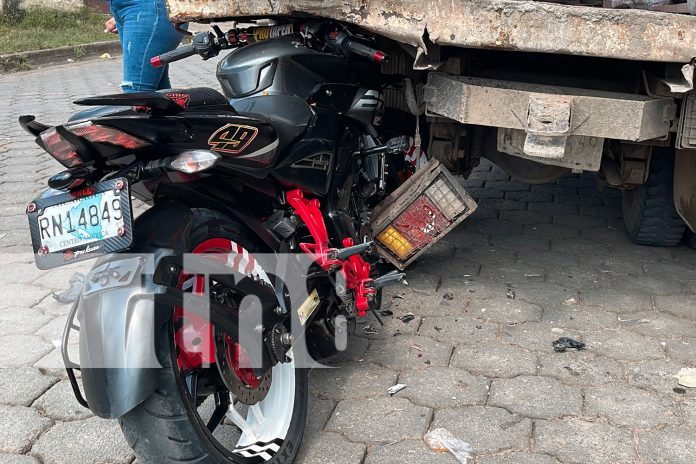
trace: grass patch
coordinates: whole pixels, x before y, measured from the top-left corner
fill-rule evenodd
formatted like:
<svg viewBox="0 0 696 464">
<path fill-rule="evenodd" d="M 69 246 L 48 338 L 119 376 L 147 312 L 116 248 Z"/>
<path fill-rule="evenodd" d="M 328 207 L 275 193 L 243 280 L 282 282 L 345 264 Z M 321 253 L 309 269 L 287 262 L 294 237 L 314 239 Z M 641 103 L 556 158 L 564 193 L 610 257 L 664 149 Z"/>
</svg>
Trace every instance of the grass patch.
<svg viewBox="0 0 696 464">
<path fill-rule="evenodd" d="M 109 16 L 85 8 L 72 12 L 67 12 L 44 8 L 31 8 L 26 11 L 14 15 L 0 14 L 0 54 L 4 54 L 27 51 L 53 48 L 63 46 L 74 46 L 108 40 L 117 40 L 117 35 L 104 33 L 104 23 Z"/>
</svg>

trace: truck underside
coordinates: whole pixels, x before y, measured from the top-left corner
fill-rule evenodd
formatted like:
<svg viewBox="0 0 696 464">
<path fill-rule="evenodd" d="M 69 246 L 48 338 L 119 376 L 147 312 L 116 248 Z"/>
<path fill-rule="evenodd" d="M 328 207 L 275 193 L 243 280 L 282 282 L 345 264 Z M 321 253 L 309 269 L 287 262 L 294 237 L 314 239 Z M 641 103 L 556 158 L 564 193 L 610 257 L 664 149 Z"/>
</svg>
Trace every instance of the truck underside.
<svg viewBox="0 0 696 464">
<path fill-rule="evenodd" d="M 674 245 L 680 241 L 685 224 L 696 231 L 696 96 L 693 88 L 696 35 L 696 16 L 634 9 L 611 9 L 544 2 L 508 0 L 401 1 L 379 0 L 244 0 L 169 0 L 170 15 L 175 20 L 244 19 L 270 18 L 277 20 L 307 16 L 330 18 L 359 26 L 377 35 L 392 59 L 382 67 L 383 74 L 405 76 L 403 87 L 385 92 L 386 106 L 401 117 L 393 117 L 394 124 L 419 124 L 428 155 L 441 161 L 453 171 L 466 176 L 481 157 L 489 158 L 520 180 L 532 183 L 550 182 L 569 172 L 596 171 L 600 185 L 624 190 L 624 214 L 629 235 L 639 244 Z"/>
</svg>

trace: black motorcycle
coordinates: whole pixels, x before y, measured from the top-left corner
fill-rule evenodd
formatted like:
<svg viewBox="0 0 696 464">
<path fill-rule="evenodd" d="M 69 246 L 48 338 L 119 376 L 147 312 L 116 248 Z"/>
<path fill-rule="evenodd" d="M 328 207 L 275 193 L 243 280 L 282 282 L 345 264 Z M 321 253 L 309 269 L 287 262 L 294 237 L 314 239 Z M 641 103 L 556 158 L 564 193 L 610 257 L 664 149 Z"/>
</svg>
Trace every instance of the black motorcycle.
<svg viewBox="0 0 696 464">
<path fill-rule="evenodd" d="M 126 438 L 142 462 L 291 463 L 298 452 L 307 415 L 308 383 L 304 351 L 317 360 L 332 354 L 344 344 L 347 322 L 379 308 L 381 289 L 403 278 L 392 266 L 403 268 L 476 208 L 435 164 L 418 172 L 403 157 L 409 146 L 405 137 L 385 138 L 379 127 L 383 109 L 382 89 L 388 85 L 378 67 L 386 58 L 370 37 L 337 23 L 320 22 L 197 33 L 192 44 L 153 59 L 153 65 L 160 66 L 195 54 L 209 59 L 225 49 L 236 49 L 220 62 L 217 73 L 224 95 L 208 87 L 83 98 L 75 103 L 91 107 L 74 115 L 66 124 L 50 127 L 24 115 L 19 122 L 66 170 L 49 178 L 49 191 L 26 207 L 38 266 L 43 269 L 101 256 L 82 284 L 81 293 L 69 316 L 63 342 L 63 356 L 77 399 L 101 418 L 118 418 Z M 307 297 L 293 305 L 286 277 L 301 276 Z M 68 354 L 69 338 L 79 331 L 80 363 L 75 363 Z M 134 221 L 132 196 L 153 206 Z M 280 256 L 306 257 L 310 264 L 305 268 L 290 258 L 279 272 Z M 187 254 L 206 258 L 197 263 L 185 260 Z M 82 390 L 76 380 L 76 369 L 81 371 Z"/>
</svg>

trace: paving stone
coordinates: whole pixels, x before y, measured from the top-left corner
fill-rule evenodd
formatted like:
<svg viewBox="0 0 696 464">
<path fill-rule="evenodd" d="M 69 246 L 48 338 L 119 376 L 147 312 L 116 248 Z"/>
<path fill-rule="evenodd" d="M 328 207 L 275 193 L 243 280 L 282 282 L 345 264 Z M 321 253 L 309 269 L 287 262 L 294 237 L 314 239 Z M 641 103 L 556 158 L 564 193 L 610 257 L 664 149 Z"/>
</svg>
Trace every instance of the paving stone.
<svg viewBox="0 0 696 464">
<path fill-rule="evenodd" d="M 383 327 L 372 313 L 368 313 L 364 318 L 365 324 L 359 324 L 356 328 L 356 336 L 374 340 L 375 339 L 391 339 L 395 336 L 399 336 L 406 335 L 411 336 L 417 333 L 422 320 L 420 316 L 415 317 L 412 321 L 405 323 L 400 318 L 407 314 L 413 314 L 412 311 L 418 309 L 391 305 L 383 305 L 381 309 L 388 309 L 393 312 L 393 316 L 379 316 L 384 324 Z"/>
<path fill-rule="evenodd" d="M 631 276 L 612 276 L 608 279 L 609 285 L 620 291 L 627 293 L 639 292 L 648 293 L 652 295 L 668 295 L 682 292 L 684 285 L 681 281 L 674 279 L 664 278 L 653 273 L 640 273 L 637 277 Z"/>
<path fill-rule="evenodd" d="M 583 330 L 589 331 L 616 327 L 619 323 L 616 314 L 607 312 L 599 308 L 585 306 L 574 304 L 566 305 L 546 307 L 544 313 L 544 321 L 549 323 L 559 328 Z"/>
<path fill-rule="evenodd" d="M 526 417 L 546 419 L 574 414 L 580 414 L 583 402 L 581 388 L 562 384 L 557 379 L 533 376 L 520 376 L 510 379 L 494 379 L 491 384 L 491 390 L 488 405 L 502 407 L 512 412 Z"/>
<path fill-rule="evenodd" d="M 35 458 L 31 456 L 25 455 L 12 454 L 0 453 L 0 461 L 4 464 L 39 464 L 39 461 Z"/>
<path fill-rule="evenodd" d="M 48 353 L 54 346 L 39 337 L 28 335 L 5 335 L 0 338 L 0 352 L 5 353 L 0 362 L 0 368 L 4 368 L 23 367 L 30 366 Z"/>
<path fill-rule="evenodd" d="M 55 379 L 45 376 L 37 369 L 27 367 L 25 368 L 4 368 L 0 369 L 0 404 L 16 406 L 30 406 L 35 400 L 49 389 L 56 381 Z"/>
<path fill-rule="evenodd" d="M 501 199 L 505 197 L 505 192 L 497 190 L 482 188 L 471 187 L 466 190 L 476 201 L 483 199 Z"/>
<path fill-rule="evenodd" d="M 609 384 L 619 384 L 623 383 L 624 365 L 603 356 L 594 355 L 584 350 L 582 351 L 567 351 L 563 353 L 541 354 L 539 365 L 539 375 L 554 377 L 566 384 L 583 386 Z"/>
<path fill-rule="evenodd" d="M 400 464 L 407 463 L 430 464 L 458 464 L 459 462 L 454 456 L 448 453 L 441 453 L 435 452 L 429 449 L 422 440 L 405 440 L 397 443 L 380 446 L 375 447 L 369 451 L 365 460 L 365 464 Z"/>
<path fill-rule="evenodd" d="M 480 221 L 477 225 L 478 231 L 484 234 L 496 236 L 497 235 L 514 235 L 521 234 L 523 230 L 523 225 L 518 223 L 497 219 L 487 219 L 489 220 Z"/>
<path fill-rule="evenodd" d="M 550 421 L 537 421 L 535 431 L 535 450 L 558 457 L 563 463 L 592 464 L 634 464 L 639 462 L 634 447 L 633 437 L 630 431 L 599 422 L 590 422 L 577 418 L 566 418 Z"/>
<path fill-rule="evenodd" d="M 434 258 L 430 260 L 418 263 L 415 269 L 423 269 L 429 272 L 436 271 L 438 275 L 445 277 L 465 278 L 478 275 L 479 269 L 482 261 L 483 263 L 482 254 L 486 252 L 482 249 L 470 257 L 464 254 L 456 258 L 451 256 L 438 258 Z"/>
<path fill-rule="evenodd" d="M 406 336 L 400 336 L 387 341 L 377 340 L 372 342 L 370 349 L 365 356 L 366 361 L 393 369 L 416 369 L 431 366 L 448 366 L 452 345 L 438 342 L 431 338 L 423 336 L 410 337 Z"/>
<path fill-rule="evenodd" d="M 473 277 L 466 279 L 459 279 L 443 278 L 439 290 L 443 294 L 450 293 L 454 299 L 450 303 L 457 302 L 461 302 L 466 306 L 460 313 L 462 316 L 470 310 L 471 301 L 478 301 L 498 298 L 506 295 L 508 286 L 501 282 L 482 277 Z"/>
<path fill-rule="evenodd" d="M 33 366 L 45 374 L 63 379 L 67 378 L 67 376 L 64 363 L 60 349 L 53 349 L 50 353 L 38 360 Z M 79 364 L 79 345 L 77 343 L 69 345 L 69 354 L 72 361 Z M 75 373 L 79 377 L 79 371 Z"/>
<path fill-rule="evenodd" d="M 16 308 L 0 309 L 0 336 L 5 335 L 28 335 L 33 333 L 49 322 L 53 317 L 45 315 L 38 309 Z"/>
<path fill-rule="evenodd" d="M 676 339 L 684 337 L 696 337 L 696 323 L 682 318 L 675 317 L 669 314 L 652 311 L 633 313 L 630 317 L 630 322 L 622 323 L 621 326 L 627 330 L 664 340 L 669 339 Z M 696 343 L 696 338 L 692 338 L 693 342 Z M 640 321 L 635 323 L 632 321 Z"/>
<path fill-rule="evenodd" d="M 452 342 L 456 342 L 462 344 L 471 344 L 484 343 L 497 337 L 498 325 L 494 323 L 486 322 L 466 316 L 437 316 L 424 318 L 419 330 L 420 334 L 445 343 Z"/>
<path fill-rule="evenodd" d="M 54 344 L 61 343 L 66 323 L 66 319 L 62 317 L 57 317 L 52 319 L 46 324 L 37 330 L 33 335 L 41 337 L 45 340 Z M 75 342 L 77 342 L 77 333 L 75 333 Z"/>
<path fill-rule="evenodd" d="M 347 440 L 340 434 L 327 432 L 320 432 L 320 433 L 310 436 L 304 438 L 298 455 L 295 461 L 299 464 L 362 464 L 366 449 L 365 445 L 358 443 L 352 443 Z"/>
<path fill-rule="evenodd" d="M 438 272 L 442 275 L 448 277 L 456 277 L 467 273 L 476 275 L 481 264 L 505 263 L 515 261 L 517 254 L 513 251 L 486 245 L 474 244 L 476 245 L 461 246 L 457 248 L 454 259 L 442 263 L 438 265 Z M 474 269 L 473 263 L 476 263 L 475 267 L 476 272 L 472 272 Z M 458 262 L 459 270 L 455 269 Z"/>
<path fill-rule="evenodd" d="M 690 339 L 688 340 L 668 340 L 666 343 L 667 356 L 672 360 L 686 364 L 691 367 L 696 359 L 696 342 Z"/>
<path fill-rule="evenodd" d="M 502 211 L 500 215 L 500 219 L 513 223 L 524 225 L 533 224 L 552 223 L 552 215 L 541 211 L 517 210 L 511 211 Z"/>
<path fill-rule="evenodd" d="M 657 310 L 666 312 L 675 316 L 692 320 L 692 321 L 696 319 L 696 298 L 692 295 L 678 295 L 660 296 L 655 296 L 655 305 Z"/>
<path fill-rule="evenodd" d="M 495 282 L 504 283 L 516 287 L 529 282 L 538 282 L 544 280 L 545 271 L 542 267 L 525 263 L 511 263 L 507 264 L 489 265 L 486 264 L 482 265 L 480 272 L 481 277 L 490 279 Z"/>
<path fill-rule="evenodd" d="M 540 323 L 527 323 L 515 326 L 502 326 L 501 339 L 503 343 L 507 343 L 519 346 L 528 350 L 545 353 L 553 353 L 552 342 L 560 337 L 569 337 L 581 341 L 586 341 L 586 335 L 581 331 L 573 329 L 561 328 L 546 322 Z"/>
<path fill-rule="evenodd" d="M 529 204 L 529 210 L 534 211 L 539 211 L 543 212 L 547 214 L 557 215 L 568 214 L 577 214 L 579 211 L 579 207 L 574 205 L 561 204 L 552 202 L 534 202 Z"/>
<path fill-rule="evenodd" d="M 594 227 L 592 228 L 582 228 L 580 236 L 583 239 L 592 241 L 596 241 L 600 243 L 625 244 L 631 244 L 630 240 L 626 236 L 626 231 L 612 227 Z"/>
<path fill-rule="evenodd" d="M 320 431 L 324 428 L 335 408 L 336 404 L 334 401 L 322 399 L 311 395 L 308 402 L 308 408 L 306 428 L 307 431 Z"/>
<path fill-rule="evenodd" d="M 577 214 L 560 214 L 554 216 L 553 221 L 555 223 L 575 228 L 594 227 L 607 227 L 607 222 L 606 218 L 596 217 Z"/>
<path fill-rule="evenodd" d="M 35 409 L 21 406 L 0 406 L 0 415 L 4 418 L 0 423 L 0 452 L 11 453 L 26 453 L 30 448 L 34 440 L 45 430 L 52 424 L 51 420 L 41 416 Z"/>
<path fill-rule="evenodd" d="M 552 284 L 557 284 L 569 290 L 582 292 L 588 289 L 592 289 L 600 287 L 602 277 L 600 272 L 591 267 L 588 268 L 586 264 L 582 264 L 577 268 L 550 269 L 546 271 L 547 283 Z"/>
<path fill-rule="evenodd" d="M 634 292 L 630 293 L 626 293 L 613 288 L 599 288 L 593 289 L 581 290 L 581 296 L 583 305 L 588 305 L 600 307 L 608 311 L 620 313 L 633 313 L 652 309 L 652 302 L 649 294 Z"/>
<path fill-rule="evenodd" d="M 489 377 L 513 377 L 525 374 L 533 375 L 536 371 L 537 355 L 512 345 L 493 343 L 487 345 L 461 346 L 456 348 L 450 366 L 464 368 L 475 374 L 479 374 Z"/>
<path fill-rule="evenodd" d="M 550 194 L 541 192 L 521 191 L 509 191 L 505 193 L 505 198 L 509 200 L 518 201 L 523 201 L 528 203 L 539 202 L 548 202 L 553 201 L 553 196 Z"/>
<path fill-rule="evenodd" d="M 339 402 L 327 425 L 325 430 L 341 433 L 351 441 L 359 441 L 365 443 L 390 443 L 394 441 L 406 439 L 422 439 L 432 418 L 432 411 L 428 408 L 415 405 L 405 398 L 384 396 L 359 400 L 348 400 Z"/>
<path fill-rule="evenodd" d="M 486 189 L 496 190 L 500 191 L 509 192 L 529 192 L 531 187 L 530 184 L 502 179 L 504 180 L 493 180 L 487 181 L 485 185 Z"/>
<path fill-rule="evenodd" d="M 686 425 L 692 428 L 696 427 L 696 400 L 692 399 L 690 400 L 680 401 L 680 409 L 685 421 Z"/>
<path fill-rule="evenodd" d="M 668 398 L 636 388 L 628 388 L 624 386 L 609 385 L 601 387 L 594 387 L 587 389 L 585 394 L 586 408 L 586 415 L 593 416 L 603 416 L 613 424 L 633 428 L 650 428 L 668 425 L 675 425 L 680 421 L 678 408 L 675 402 Z"/>
<path fill-rule="evenodd" d="M 590 206 L 584 205 L 580 207 L 580 214 L 590 216 L 596 217 L 617 218 L 622 218 L 622 212 L 620 207 L 604 206 Z"/>
<path fill-rule="evenodd" d="M 526 235 L 522 235 L 520 236 L 493 236 L 491 240 L 491 245 L 495 247 L 519 251 L 536 250 L 548 250 L 550 246 L 550 241 L 546 239 L 534 237 Z"/>
<path fill-rule="evenodd" d="M 473 301 L 471 307 L 470 316 L 484 321 L 511 325 L 526 322 L 537 322 L 541 321 L 542 315 L 542 310 L 540 306 L 523 301 L 519 299 L 511 299 L 504 296 L 495 299 L 480 301 Z"/>
<path fill-rule="evenodd" d="M 46 289 L 42 289 L 34 286 L 22 283 L 7 283 L 3 285 L 3 298 L 0 302 L 0 309 L 13 308 L 28 308 L 33 306 L 43 299 L 50 291 Z"/>
<path fill-rule="evenodd" d="M 545 454 L 513 451 L 499 454 L 489 455 L 479 457 L 477 463 L 480 464 L 560 464 L 560 461 L 553 457 Z"/>
<path fill-rule="evenodd" d="M 687 364 L 680 363 L 668 359 L 650 360 L 625 364 L 627 382 L 631 385 L 639 388 L 654 390 L 661 394 L 677 397 L 678 395 L 673 392 L 673 388 L 678 387 L 676 375 L 682 368 L 687 367 Z M 696 397 L 696 392 L 687 388 L 687 395 Z"/>
<path fill-rule="evenodd" d="M 637 360 L 656 359 L 663 359 L 665 355 L 662 347 L 657 340 L 623 330 L 617 330 L 607 329 L 593 334 L 591 338 L 587 340 L 587 347 L 590 351 L 617 359 L 637 361 Z"/>
<path fill-rule="evenodd" d="M 387 389 L 396 383 L 397 373 L 372 364 L 364 363 L 344 363 L 335 368 L 313 369 L 310 374 L 310 391 L 319 397 L 336 401 L 344 399 L 363 398 L 370 396 L 383 396 L 387 394 Z"/>
<path fill-rule="evenodd" d="M 399 382 L 408 386 L 396 395 L 410 399 L 413 403 L 433 408 L 457 407 L 467 405 L 484 404 L 488 393 L 488 382 L 485 378 L 472 375 L 461 369 L 434 367 L 415 371 L 405 371 L 399 378 Z"/>
<path fill-rule="evenodd" d="M 328 359 L 322 361 L 323 364 L 332 365 L 330 364 L 343 363 L 349 361 L 357 361 L 363 359 L 370 343 L 368 339 L 358 337 L 351 335 L 348 339 L 346 350 L 340 352 Z"/>
<path fill-rule="evenodd" d="M 497 211 L 524 210 L 526 210 L 528 203 L 521 201 L 516 201 L 505 199 L 482 199 L 479 203 L 480 207 L 481 207 Z"/>
<path fill-rule="evenodd" d="M 682 428 L 668 428 L 663 430 L 647 431 L 638 433 L 640 453 L 646 463 L 651 464 L 662 464 L 666 463 L 675 464 L 693 464 L 696 460 L 696 438 L 693 431 Z"/>
<path fill-rule="evenodd" d="M 133 459 L 133 454 L 126 441 L 117 422 L 94 417 L 86 420 L 59 423 L 43 435 L 32 448 L 31 454 L 39 458 L 45 464 L 70 464 L 86 462 L 107 462 L 115 464 L 130 463 Z"/>
<path fill-rule="evenodd" d="M 434 420 L 430 427 L 431 430 L 438 428 L 444 428 L 450 432 L 456 437 L 461 439 L 470 444 L 476 454 L 509 449 L 528 449 L 532 428 L 532 423 L 530 419 L 520 417 L 500 408 L 485 406 L 466 406 L 468 407 L 443 409 L 436 411 Z"/>
<path fill-rule="evenodd" d="M 63 380 L 55 385 L 37 400 L 32 406 L 36 408 L 46 416 L 58 421 L 69 421 L 89 418 L 94 414 L 78 403 L 74 395 L 71 384 L 68 380 Z M 81 381 L 77 380 L 81 387 Z"/>
<path fill-rule="evenodd" d="M 578 228 L 557 224 L 538 224 L 536 225 L 529 225 L 525 226 L 524 233 L 536 237 L 544 238 L 549 240 L 568 239 L 576 238 L 580 236 L 580 232 Z"/>
<path fill-rule="evenodd" d="M 518 262 L 522 262 L 527 263 L 548 269 L 569 268 L 576 268 L 578 265 L 578 259 L 575 255 L 566 253 L 561 253 L 553 251 L 541 250 L 528 250 L 518 252 Z"/>
</svg>

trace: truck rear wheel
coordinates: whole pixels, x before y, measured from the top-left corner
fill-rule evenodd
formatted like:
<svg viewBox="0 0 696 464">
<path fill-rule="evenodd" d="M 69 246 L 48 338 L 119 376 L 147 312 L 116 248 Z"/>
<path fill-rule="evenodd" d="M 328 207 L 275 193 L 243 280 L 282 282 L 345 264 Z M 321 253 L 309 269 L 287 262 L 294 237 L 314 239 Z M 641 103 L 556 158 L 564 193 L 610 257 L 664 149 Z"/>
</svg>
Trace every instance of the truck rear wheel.
<svg viewBox="0 0 696 464">
<path fill-rule="evenodd" d="M 652 156 L 649 175 L 646 183 L 631 190 L 623 190 L 623 218 L 630 240 L 638 245 L 661 246 L 674 246 L 680 243 L 685 231 L 685 224 L 677 212 L 674 205 L 673 186 L 674 164 L 674 155 L 668 148 L 655 149 Z"/>
</svg>

